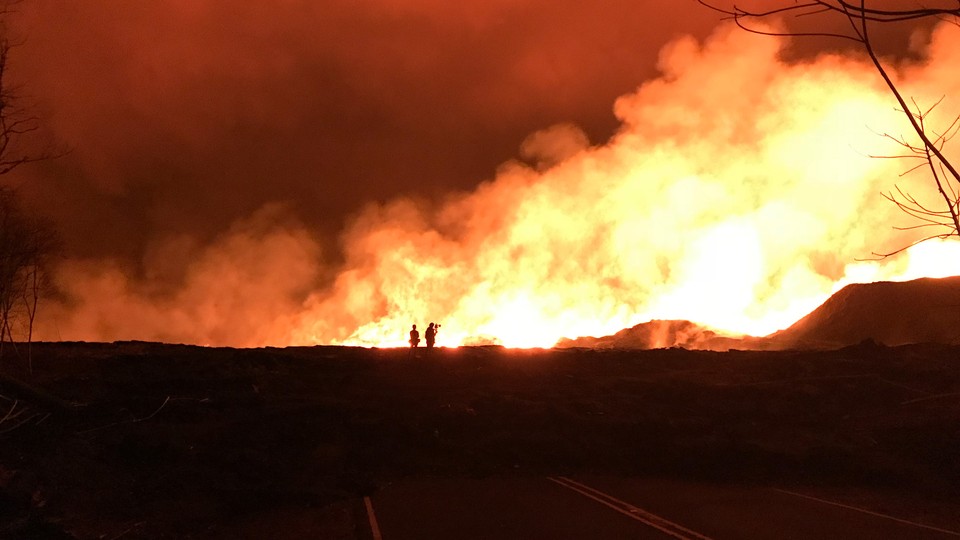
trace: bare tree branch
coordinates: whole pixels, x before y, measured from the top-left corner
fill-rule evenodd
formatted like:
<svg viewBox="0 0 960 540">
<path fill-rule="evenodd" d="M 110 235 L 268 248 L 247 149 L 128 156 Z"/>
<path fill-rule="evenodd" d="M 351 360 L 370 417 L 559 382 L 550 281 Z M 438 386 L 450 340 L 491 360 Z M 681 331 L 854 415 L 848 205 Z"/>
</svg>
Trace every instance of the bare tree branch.
<svg viewBox="0 0 960 540">
<path fill-rule="evenodd" d="M 883 196 L 912 218 L 921 222 L 918 227 L 936 226 L 946 228 L 949 232 L 929 236 L 915 243 L 881 256 L 891 256 L 928 239 L 960 236 L 960 171 L 943 152 L 944 147 L 960 130 L 960 115 L 954 116 L 952 122 L 942 129 L 931 129 L 927 124 L 928 119 L 947 97 L 943 96 L 924 110 L 913 97 L 909 98 L 912 108 L 877 54 L 871 35 L 871 27 L 876 24 L 894 24 L 928 19 L 949 22 L 960 27 L 960 0 L 936 2 L 918 2 L 900 9 L 868 7 L 865 0 L 819 0 L 797 1 L 782 0 L 768 4 L 762 9 L 747 9 L 735 2 L 728 7 L 723 7 L 713 0 L 697 0 L 700 4 L 721 14 L 742 29 L 755 34 L 788 37 L 827 37 L 857 42 L 868 58 L 899 106 L 898 110 L 906 117 L 919 143 L 911 143 L 905 136 L 895 137 L 884 132 L 883 137 L 901 146 L 906 152 L 902 154 L 870 157 L 890 159 L 919 159 L 921 163 L 906 170 L 900 177 L 924 169 L 928 170 L 930 183 L 935 188 L 942 205 L 939 209 L 928 208 L 897 186 L 897 194 L 884 192 Z M 769 23 L 783 17 L 792 17 L 798 19 L 819 18 L 831 18 L 844 21 L 849 25 L 850 33 L 776 30 Z"/>
</svg>

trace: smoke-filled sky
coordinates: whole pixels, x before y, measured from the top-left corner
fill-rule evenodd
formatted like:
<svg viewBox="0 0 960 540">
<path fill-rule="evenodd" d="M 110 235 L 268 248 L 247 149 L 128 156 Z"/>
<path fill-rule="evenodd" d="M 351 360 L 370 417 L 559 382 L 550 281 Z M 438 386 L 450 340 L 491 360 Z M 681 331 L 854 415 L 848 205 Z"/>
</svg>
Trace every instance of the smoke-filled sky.
<svg viewBox="0 0 960 540">
<path fill-rule="evenodd" d="M 894 215 L 878 195 L 893 186 L 898 170 L 863 155 L 888 150 L 881 140 L 849 144 L 901 126 L 877 77 L 862 61 L 818 54 L 817 42 L 784 52 L 781 41 L 718 28 L 718 15 L 693 2 L 642 0 L 494 0 L 490 1 L 388 0 L 241 2 L 190 0 L 152 3 L 25 1 L 7 23 L 16 40 L 9 73 L 41 119 L 42 131 L 33 142 L 68 151 L 60 158 L 23 167 L 2 180 L 20 186 L 30 206 L 53 220 L 65 239 L 66 257 L 57 277 L 62 290 L 42 328 L 45 339 L 145 339 L 223 345 L 314 343 L 402 344 L 408 324 L 442 320 L 449 345 L 490 340 L 519 345 L 550 345 L 557 337 L 608 331 L 652 317 L 687 318 L 732 331 L 772 331 L 851 276 L 847 264 L 906 240 L 889 228 Z M 955 67 L 960 43 L 955 29 L 921 33 L 889 41 L 914 71 L 920 98 L 960 95 Z M 700 263 L 727 273 L 728 288 L 698 277 Z M 844 203 L 822 208 L 825 193 Z M 690 304 L 727 306 L 685 312 Z"/>
<path fill-rule="evenodd" d="M 175 232 L 213 236 L 270 201 L 288 203 L 299 218 L 330 240 L 342 229 L 344 219 L 367 203 L 415 194 L 433 201 L 450 191 L 469 189 L 493 174 L 498 164 L 515 156 L 520 143 L 529 133 L 558 122 L 574 122 L 598 141 L 610 136 L 617 124 L 612 112 L 612 101 L 654 74 L 659 47 L 682 32 L 703 36 L 718 18 L 704 9 L 664 9 L 665 2 L 605 0 L 588 5 L 571 1 L 516 1 L 452 2 L 429 0 L 235 2 L 200 0 L 156 3 L 115 1 L 62 3 L 51 0 L 29 0 L 11 21 L 23 44 L 14 54 L 14 70 L 25 92 L 37 102 L 46 127 L 72 154 L 46 166 L 41 174 L 61 195 L 55 211 L 76 254 L 139 256 L 152 239 Z"/>
</svg>

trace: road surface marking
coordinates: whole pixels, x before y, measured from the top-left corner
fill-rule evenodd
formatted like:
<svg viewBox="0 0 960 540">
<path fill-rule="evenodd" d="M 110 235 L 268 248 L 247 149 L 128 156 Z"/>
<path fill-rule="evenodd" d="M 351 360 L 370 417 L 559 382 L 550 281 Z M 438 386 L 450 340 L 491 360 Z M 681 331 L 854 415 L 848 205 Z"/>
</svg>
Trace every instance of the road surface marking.
<svg viewBox="0 0 960 540">
<path fill-rule="evenodd" d="M 371 530 L 373 540 L 382 540 L 382 538 L 376 517 L 373 508 L 371 500 L 368 495 L 364 497 L 364 502 L 366 509 Z"/>
<path fill-rule="evenodd" d="M 823 499 L 800 493 L 787 490 L 774 488 L 775 491 L 811 500 L 830 505 L 852 510 L 870 515 L 887 519 L 897 522 L 935 531 L 946 534 L 960 537 L 960 532 L 944 529 L 907 520 L 857 507 Z"/>
<path fill-rule="evenodd" d="M 672 522 L 612 496 L 566 477 L 547 477 L 550 481 L 579 493 L 631 518 L 661 531 L 680 540 L 711 540 L 710 538 Z"/>
</svg>

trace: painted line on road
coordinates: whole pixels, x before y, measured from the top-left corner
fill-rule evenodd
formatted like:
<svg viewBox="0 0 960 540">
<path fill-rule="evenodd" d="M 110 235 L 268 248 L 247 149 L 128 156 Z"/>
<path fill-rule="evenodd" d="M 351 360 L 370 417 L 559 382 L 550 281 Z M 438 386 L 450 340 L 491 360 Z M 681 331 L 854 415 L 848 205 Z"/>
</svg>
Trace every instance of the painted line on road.
<svg viewBox="0 0 960 540">
<path fill-rule="evenodd" d="M 800 493 L 777 488 L 773 488 L 775 491 L 815 501 L 825 504 L 847 509 L 909 525 L 934 531 L 954 536 L 960 537 L 960 532 L 940 528 L 913 521 L 907 520 L 861 508 Z"/>
<path fill-rule="evenodd" d="M 373 540 L 382 540 L 381 534 L 375 514 L 373 509 L 372 502 L 369 496 L 364 496 L 364 502 L 371 530 Z"/>
<path fill-rule="evenodd" d="M 566 477 L 547 477 L 548 480 L 581 494 L 633 519 L 641 522 L 679 540 L 711 540 L 710 538 L 687 528 L 614 497 L 606 493 Z"/>
</svg>

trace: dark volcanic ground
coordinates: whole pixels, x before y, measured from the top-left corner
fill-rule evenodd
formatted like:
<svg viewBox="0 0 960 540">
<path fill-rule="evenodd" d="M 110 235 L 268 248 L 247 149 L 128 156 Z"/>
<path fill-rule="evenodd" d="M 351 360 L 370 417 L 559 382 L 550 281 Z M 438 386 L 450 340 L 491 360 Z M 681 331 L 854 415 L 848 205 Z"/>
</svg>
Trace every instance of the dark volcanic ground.
<svg viewBox="0 0 960 540">
<path fill-rule="evenodd" d="M 734 484 L 801 486 L 842 497 L 857 493 L 895 493 L 898 513 L 958 528 L 960 517 L 929 509 L 958 507 L 960 488 L 960 346 L 917 345 L 894 348 L 865 344 L 832 352 L 715 352 L 668 349 L 648 351 L 569 349 L 524 351 L 482 347 L 438 350 L 409 359 L 407 351 L 328 347 L 244 350 L 136 343 L 34 345 L 34 376 L 24 373 L 24 362 L 5 348 L 2 370 L 53 396 L 45 399 L 0 381 L 0 419 L 10 410 L 24 413 L 0 425 L 0 538 L 354 538 L 363 523 L 352 502 L 401 476 L 458 478 L 592 474 L 694 479 Z M 73 404 L 64 410 L 53 397 Z"/>
</svg>

